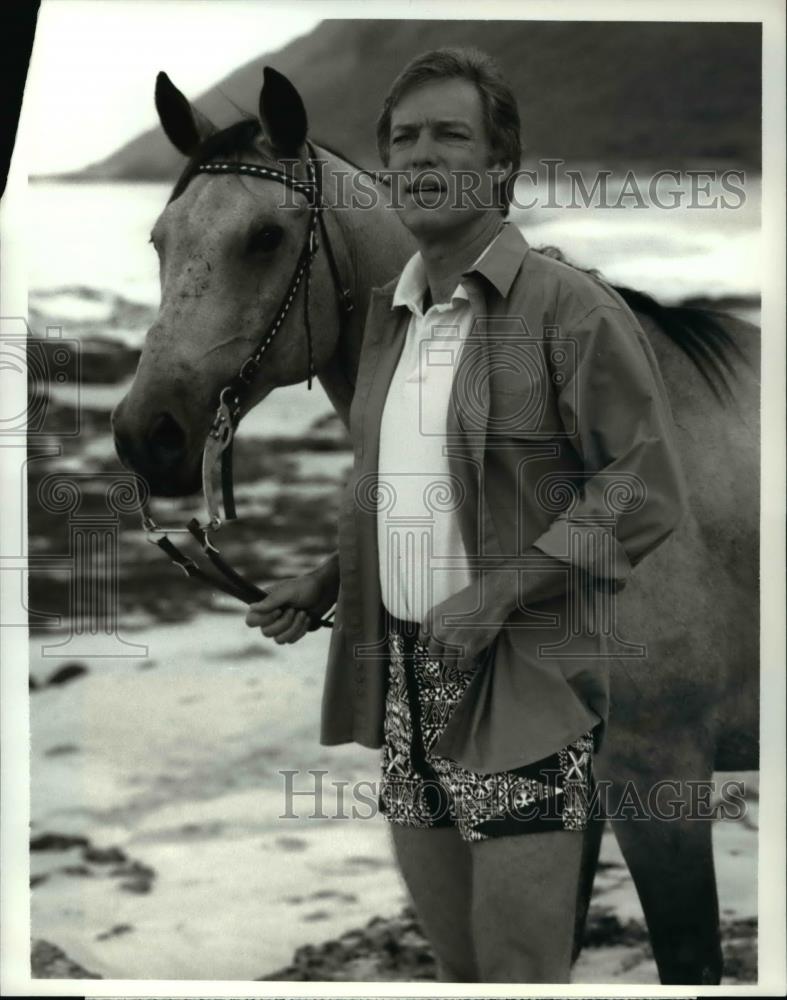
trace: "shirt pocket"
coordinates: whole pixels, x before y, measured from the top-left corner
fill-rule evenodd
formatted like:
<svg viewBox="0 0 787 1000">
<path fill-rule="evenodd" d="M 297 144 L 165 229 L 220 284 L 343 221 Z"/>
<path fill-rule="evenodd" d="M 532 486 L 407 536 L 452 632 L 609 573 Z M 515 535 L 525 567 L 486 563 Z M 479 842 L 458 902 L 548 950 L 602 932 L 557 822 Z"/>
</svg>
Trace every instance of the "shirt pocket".
<svg viewBox="0 0 787 1000">
<path fill-rule="evenodd" d="M 497 369 L 490 374 L 490 400 L 487 430 L 487 443 L 493 442 L 497 438 L 501 440 L 549 440 L 561 435 L 563 430 L 557 406 L 557 397 L 551 385 L 548 373 L 538 365 L 524 370 Z"/>
</svg>

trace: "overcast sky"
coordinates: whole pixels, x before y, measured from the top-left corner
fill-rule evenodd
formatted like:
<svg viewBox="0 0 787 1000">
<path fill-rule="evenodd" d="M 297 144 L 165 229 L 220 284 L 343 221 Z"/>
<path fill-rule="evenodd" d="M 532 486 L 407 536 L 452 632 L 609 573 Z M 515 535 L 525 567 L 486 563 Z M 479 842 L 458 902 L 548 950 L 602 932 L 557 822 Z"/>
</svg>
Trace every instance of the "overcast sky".
<svg viewBox="0 0 787 1000">
<path fill-rule="evenodd" d="M 126 141 L 157 122 L 153 98 L 155 74 L 163 68 L 183 92 L 192 99 L 244 63 L 264 53 L 276 51 L 296 37 L 309 32 L 320 20 L 319 5 L 265 0 L 53 0 L 42 0 L 26 88 L 20 130 L 24 129 L 29 173 L 57 172 L 79 168 L 109 154 Z"/>
</svg>

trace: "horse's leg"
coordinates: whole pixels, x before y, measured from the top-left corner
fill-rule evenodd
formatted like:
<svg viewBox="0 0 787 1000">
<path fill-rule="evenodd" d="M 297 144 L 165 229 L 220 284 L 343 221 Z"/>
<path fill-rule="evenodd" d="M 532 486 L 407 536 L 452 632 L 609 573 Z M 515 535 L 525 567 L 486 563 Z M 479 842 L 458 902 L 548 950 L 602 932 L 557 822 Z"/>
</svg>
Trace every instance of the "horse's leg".
<svg viewBox="0 0 787 1000">
<path fill-rule="evenodd" d="M 580 878 L 578 887 L 572 957 L 572 965 L 577 959 L 582 949 L 587 919 L 605 824 L 605 819 L 593 809 L 584 836 Z"/>
<path fill-rule="evenodd" d="M 712 753 L 688 741 L 660 747 L 658 759 L 644 753 L 613 763 L 605 776 L 612 780 L 607 805 L 613 829 L 637 889 L 644 913 L 662 985 L 712 985 L 721 983 L 722 963 L 718 901 L 712 851 L 712 818 L 702 818 L 697 795 L 689 782 L 711 782 L 713 771 Z M 654 791 L 661 782 L 668 782 L 659 793 L 655 815 L 637 819 L 630 804 L 627 818 L 616 818 L 619 801 L 643 803 L 649 815 L 654 805 Z M 676 819 L 657 818 L 673 810 Z"/>
</svg>

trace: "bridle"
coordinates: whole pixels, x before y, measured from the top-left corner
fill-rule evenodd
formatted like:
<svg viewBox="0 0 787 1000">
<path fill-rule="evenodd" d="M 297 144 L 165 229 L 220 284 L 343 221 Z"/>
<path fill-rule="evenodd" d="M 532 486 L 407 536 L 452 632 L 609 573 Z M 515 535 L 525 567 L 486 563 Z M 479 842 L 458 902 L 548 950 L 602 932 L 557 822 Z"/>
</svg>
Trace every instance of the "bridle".
<svg viewBox="0 0 787 1000">
<path fill-rule="evenodd" d="M 195 173 L 244 175 L 277 181 L 292 190 L 306 195 L 311 205 L 306 237 L 291 278 L 276 314 L 253 352 L 243 363 L 237 373 L 219 392 L 217 409 L 203 450 L 202 484 L 209 520 L 203 525 L 194 517 L 185 528 L 165 528 L 158 525 L 151 514 L 148 497 L 137 477 L 137 489 L 142 522 L 148 540 L 155 544 L 190 578 L 202 581 L 247 604 L 264 599 L 266 593 L 234 570 L 223 558 L 209 536 L 226 520 L 236 519 L 232 465 L 232 452 L 234 437 L 241 416 L 243 401 L 268 347 L 283 323 L 295 299 L 300 285 L 304 286 L 304 320 L 307 342 L 307 386 L 311 390 L 314 371 L 309 305 L 309 297 L 312 263 L 319 249 L 318 230 L 324 247 L 339 305 L 340 327 L 344 326 L 354 307 L 348 284 L 342 281 L 323 216 L 324 207 L 319 171 L 315 168 L 315 147 L 307 140 L 308 157 L 306 161 L 308 180 L 300 180 L 288 173 L 262 165 L 232 161 L 209 161 L 196 166 Z M 209 572 L 175 546 L 167 535 L 188 533 L 198 541 L 211 566 L 219 575 Z M 224 508 L 224 520 L 221 516 L 218 494 L 214 484 L 214 469 L 220 462 L 221 496 Z M 309 630 L 334 624 L 330 619 L 313 616 Z"/>
</svg>

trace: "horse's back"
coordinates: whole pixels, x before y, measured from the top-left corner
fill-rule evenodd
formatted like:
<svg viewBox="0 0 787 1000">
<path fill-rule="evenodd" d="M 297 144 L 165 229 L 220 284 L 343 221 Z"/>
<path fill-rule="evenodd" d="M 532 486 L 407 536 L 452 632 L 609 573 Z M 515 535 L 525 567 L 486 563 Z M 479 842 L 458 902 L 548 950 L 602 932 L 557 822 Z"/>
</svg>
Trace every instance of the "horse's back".
<svg viewBox="0 0 787 1000">
<path fill-rule="evenodd" d="M 732 317 L 725 325 L 746 360 L 731 356 L 735 374 L 731 381 L 732 398 L 722 404 L 681 348 L 661 332 L 648 317 L 638 316 L 652 344 L 670 399 L 678 447 L 688 486 L 688 512 L 672 536 L 637 567 L 630 583 L 616 600 L 620 636 L 646 646 L 647 657 L 613 662 L 611 734 L 617 730 L 621 753 L 641 732 L 660 732 L 666 755 L 686 742 L 686 752 L 711 755 L 717 771 L 757 767 L 759 685 L 758 650 L 759 460 L 759 329 Z"/>
</svg>

